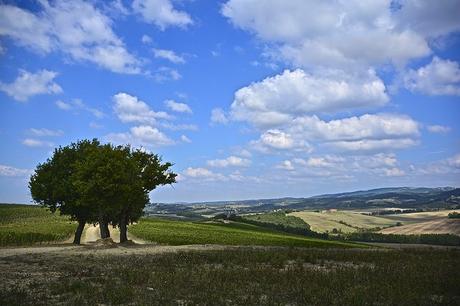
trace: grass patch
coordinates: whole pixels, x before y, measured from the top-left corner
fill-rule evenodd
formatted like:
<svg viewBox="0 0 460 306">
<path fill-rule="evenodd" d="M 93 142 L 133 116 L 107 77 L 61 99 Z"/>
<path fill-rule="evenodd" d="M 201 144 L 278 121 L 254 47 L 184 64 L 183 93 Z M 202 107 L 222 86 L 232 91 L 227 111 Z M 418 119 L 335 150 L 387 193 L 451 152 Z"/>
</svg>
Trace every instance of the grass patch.
<svg viewBox="0 0 460 306">
<path fill-rule="evenodd" d="M 40 242 L 56 241 L 68 239 L 73 233 L 76 225 L 67 218 L 58 215 L 58 213 L 53 214 L 48 210 L 39 206 L 25 205 L 18 205 L 2 204 L 0 207 L 0 246 L 19 245 L 28 245 Z"/>
<path fill-rule="evenodd" d="M 322 249 L 274 248 L 257 249 L 242 248 L 219 251 L 199 251 L 162 254 L 95 256 L 90 253 L 70 256 L 57 253 L 42 255 L 31 255 L 14 256 L 0 259 L 0 263 L 5 269 L 0 270 L 0 305 L 48 305 L 52 304 L 67 305 L 117 305 L 121 304 L 138 305 L 460 305 L 460 275 L 457 268 L 460 263 L 459 250 L 398 250 Z"/>
<path fill-rule="evenodd" d="M 132 234 L 142 239 L 163 244 L 175 245 L 198 244 L 246 245 L 262 245 L 285 246 L 308 247 L 349 247 L 360 246 L 356 244 L 310 238 L 281 232 L 249 224 L 234 222 L 229 223 L 213 222 L 193 222 L 168 220 L 157 218 L 143 219 L 137 224 L 130 227 L 129 230 Z"/>
</svg>

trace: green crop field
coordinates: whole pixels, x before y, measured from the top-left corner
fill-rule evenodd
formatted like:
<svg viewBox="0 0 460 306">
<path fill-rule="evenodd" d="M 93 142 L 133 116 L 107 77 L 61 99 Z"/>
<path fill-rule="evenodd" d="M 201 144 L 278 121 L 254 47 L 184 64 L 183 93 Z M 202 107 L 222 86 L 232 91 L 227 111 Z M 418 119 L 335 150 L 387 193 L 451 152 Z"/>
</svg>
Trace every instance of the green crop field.
<svg viewBox="0 0 460 306">
<path fill-rule="evenodd" d="M 56 214 L 52 214 L 47 210 L 38 206 L 26 205 L 22 205 L 0 204 L 0 246 L 17 245 L 26 245 L 41 242 L 65 240 L 73 234 L 76 225 L 67 219 Z"/>
<path fill-rule="evenodd" d="M 263 245 L 286 246 L 311 247 L 347 247 L 360 246 L 355 244 L 309 238 L 298 235 L 289 234 L 268 229 L 253 225 L 234 222 L 229 223 L 211 222 L 193 222 L 170 220 L 155 218 L 146 218 L 129 228 L 130 233 L 140 238 L 145 240 L 162 244 L 176 245 L 193 244 L 212 244 L 235 245 Z"/>
<path fill-rule="evenodd" d="M 345 233 L 349 233 L 357 231 L 359 229 L 372 229 L 378 227 L 382 228 L 396 225 L 398 221 L 382 217 L 372 216 L 365 215 L 353 212 L 343 211 L 330 211 L 324 212 L 302 211 L 300 212 L 296 212 L 289 214 L 300 218 L 310 225 L 313 231 L 322 232 L 331 232 L 334 228 Z"/>
</svg>

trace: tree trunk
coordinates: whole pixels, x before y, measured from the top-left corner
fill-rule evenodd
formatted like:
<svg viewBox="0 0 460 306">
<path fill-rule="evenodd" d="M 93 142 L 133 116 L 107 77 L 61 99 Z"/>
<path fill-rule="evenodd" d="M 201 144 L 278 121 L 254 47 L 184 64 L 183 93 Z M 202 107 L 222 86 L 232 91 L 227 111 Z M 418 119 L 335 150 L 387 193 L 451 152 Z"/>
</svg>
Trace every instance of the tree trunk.
<svg viewBox="0 0 460 306">
<path fill-rule="evenodd" d="M 82 220 L 81 220 L 79 221 L 78 222 L 78 226 L 76 230 L 74 239 L 73 244 L 75 244 L 79 245 L 81 241 L 81 237 L 85 226 L 86 222 Z"/>
<path fill-rule="evenodd" d="M 120 219 L 119 227 L 120 231 L 120 243 L 125 242 L 128 240 L 127 237 L 127 224 L 126 219 L 127 219 L 125 215 L 122 215 Z"/>
<path fill-rule="evenodd" d="M 108 222 L 102 218 L 99 220 L 100 234 L 101 238 L 103 239 L 108 238 L 110 237 L 110 233 L 108 227 Z"/>
</svg>

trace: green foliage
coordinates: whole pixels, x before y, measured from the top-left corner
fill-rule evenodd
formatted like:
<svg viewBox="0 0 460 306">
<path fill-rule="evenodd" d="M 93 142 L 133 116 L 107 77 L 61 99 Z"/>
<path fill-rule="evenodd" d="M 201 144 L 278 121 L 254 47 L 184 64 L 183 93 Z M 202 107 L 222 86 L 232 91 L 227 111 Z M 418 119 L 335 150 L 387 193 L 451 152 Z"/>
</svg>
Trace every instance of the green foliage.
<svg viewBox="0 0 460 306">
<path fill-rule="evenodd" d="M 27 245 L 39 242 L 58 241 L 67 239 L 71 236 L 75 226 L 68 218 L 62 217 L 56 214 L 51 214 L 48 210 L 38 206 L 24 205 L 14 205 L 0 204 L 0 246 L 15 245 Z"/>
<path fill-rule="evenodd" d="M 243 216 L 244 219 L 249 220 L 257 221 L 262 223 L 266 223 L 280 225 L 291 228 L 307 229 L 308 231 L 311 227 L 305 221 L 298 217 L 293 216 L 289 216 L 284 212 L 271 212 L 273 213 L 268 213 L 251 215 L 247 215 Z"/>
<path fill-rule="evenodd" d="M 448 218 L 455 219 L 460 218 L 460 213 L 456 212 L 453 212 L 448 214 Z"/>
<path fill-rule="evenodd" d="M 56 252 L 43 256 L 16 256 L 0 259 L 3 269 L 0 273 L 0 277 L 8 281 L 0 282 L 0 305 L 121 305 L 322 305 L 460 305 L 460 275 L 458 271 L 460 251 L 427 249 L 415 250 L 393 250 L 269 248 L 240 247 L 218 251 L 199 251 L 160 253 L 141 255 L 95 256 L 87 251 L 77 256 L 66 256 Z"/>
<path fill-rule="evenodd" d="M 114 146 L 110 144 L 101 145 L 97 138 L 91 141 L 85 140 L 55 149 L 53 156 L 43 163 L 38 165 L 30 180 L 29 185 L 33 200 L 37 203 L 54 211 L 59 210 L 61 214 L 68 215 L 79 222 L 79 228 L 83 229 L 83 224 L 87 222 L 100 224 L 102 238 L 106 238 L 108 234 L 108 223 L 120 226 L 120 241 L 126 241 L 126 228 L 128 223 L 137 221 L 142 215 L 144 207 L 149 201 L 148 193 L 160 185 L 171 184 L 175 182 L 176 174 L 170 171 L 171 163 L 162 163 L 160 156 L 138 150 L 132 150 L 130 146 Z M 74 243 L 79 243 L 81 232 L 77 230 Z"/>
<path fill-rule="evenodd" d="M 215 222 L 195 222 L 167 220 L 158 218 L 143 219 L 137 224 L 130 227 L 130 232 L 134 235 L 142 239 L 163 244 L 175 245 L 198 244 L 250 245 L 274 245 L 287 246 L 310 247 L 353 247 L 357 245 L 333 241 L 328 241 L 300 236 L 281 232 L 249 224 L 234 222 L 227 223 Z"/>
</svg>

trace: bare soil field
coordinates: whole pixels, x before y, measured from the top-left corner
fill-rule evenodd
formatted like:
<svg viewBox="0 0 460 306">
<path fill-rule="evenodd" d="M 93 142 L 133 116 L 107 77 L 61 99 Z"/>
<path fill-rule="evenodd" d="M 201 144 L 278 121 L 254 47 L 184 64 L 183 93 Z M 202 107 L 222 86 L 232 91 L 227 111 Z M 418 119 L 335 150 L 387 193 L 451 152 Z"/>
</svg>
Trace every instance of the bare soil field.
<svg viewBox="0 0 460 306">
<path fill-rule="evenodd" d="M 389 234 L 451 234 L 460 235 L 460 219 L 449 219 L 445 217 L 437 217 L 433 220 L 414 223 L 401 226 L 397 226 L 381 230 L 380 233 Z"/>
</svg>

